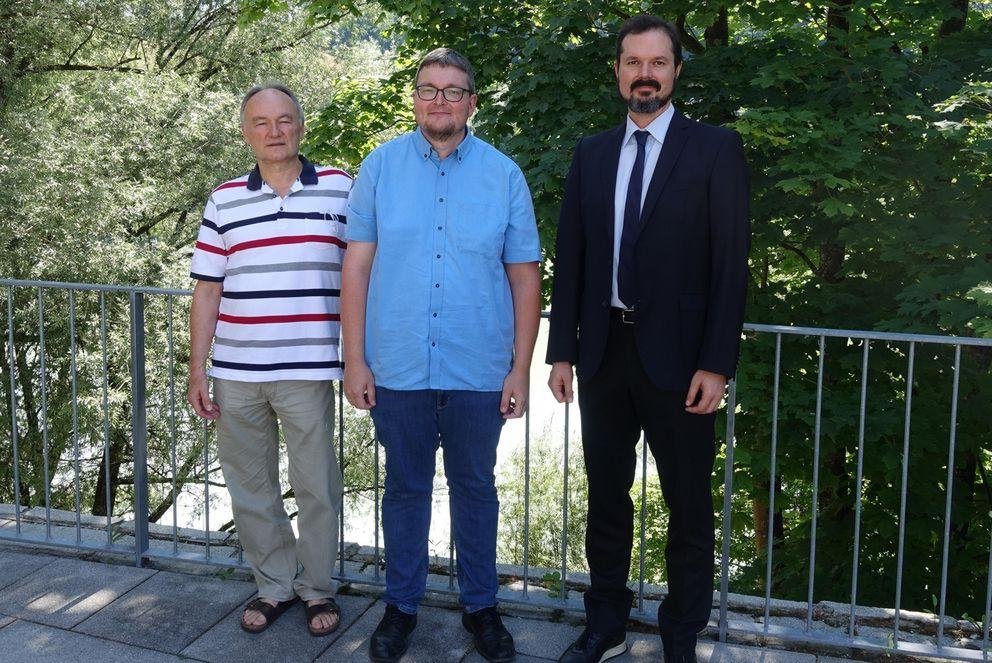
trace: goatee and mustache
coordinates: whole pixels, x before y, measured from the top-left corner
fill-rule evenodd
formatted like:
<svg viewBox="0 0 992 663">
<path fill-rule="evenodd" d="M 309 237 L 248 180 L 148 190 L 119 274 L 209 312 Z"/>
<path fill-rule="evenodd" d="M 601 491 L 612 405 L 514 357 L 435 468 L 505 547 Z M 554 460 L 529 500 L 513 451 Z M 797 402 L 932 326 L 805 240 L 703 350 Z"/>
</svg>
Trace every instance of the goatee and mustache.
<svg viewBox="0 0 992 663">
<path fill-rule="evenodd" d="M 639 87 L 650 87 L 658 91 L 662 90 L 659 82 L 653 79 L 635 79 L 630 86 L 630 96 L 626 100 L 629 110 L 635 113 L 644 114 L 651 114 L 656 112 L 666 105 L 671 98 L 671 94 L 660 96 L 652 96 L 645 98 L 638 97 L 633 91 Z"/>
</svg>

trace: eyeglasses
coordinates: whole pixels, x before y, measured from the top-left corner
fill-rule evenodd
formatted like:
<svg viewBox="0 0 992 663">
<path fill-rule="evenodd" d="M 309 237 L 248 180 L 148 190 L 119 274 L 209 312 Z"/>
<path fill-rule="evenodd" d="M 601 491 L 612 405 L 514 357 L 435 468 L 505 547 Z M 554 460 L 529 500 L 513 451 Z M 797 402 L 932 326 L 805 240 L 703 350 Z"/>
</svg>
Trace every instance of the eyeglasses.
<svg viewBox="0 0 992 663">
<path fill-rule="evenodd" d="M 419 85 L 415 87 L 416 96 L 424 101 L 434 101 L 440 92 L 446 101 L 454 103 L 461 101 L 466 92 L 471 94 L 473 91 L 459 87 L 449 87 L 441 89 L 428 85 Z"/>
</svg>

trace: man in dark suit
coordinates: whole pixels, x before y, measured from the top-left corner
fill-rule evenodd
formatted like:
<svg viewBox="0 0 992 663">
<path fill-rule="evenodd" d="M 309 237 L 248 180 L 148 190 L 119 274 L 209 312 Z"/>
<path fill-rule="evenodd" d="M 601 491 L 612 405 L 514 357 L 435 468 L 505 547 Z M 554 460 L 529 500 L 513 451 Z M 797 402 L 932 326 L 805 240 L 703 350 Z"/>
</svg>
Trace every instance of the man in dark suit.
<svg viewBox="0 0 992 663">
<path fill-rule="evenodd" d="M 625 632 L 634 594 L 627 586 L 633 534 L 633 505 L 629 495 L 635 473 L 637 441 L 642 429 L 659 469 L 663 494 L 670 512 L 667 547 L 668 593 L 657 614 L 667 663 L 695 661 L 696 634 L 707 624 L 712 602 L 714 555 L 714 512 L 710 485 L 715 452 L 715 413 L 737 364 L 747 278 L 749 184 L 741 139 L 735 132 L 688 120 L 669 101 L 682 67 L 679 33 L 676 26 L 650 15 L 629 18 L 619 33 L 615 69 L 619 92 L 630 108 L 625 124 L 581 140 L 576 146 L 560 213 L 547 361 L 552 365 L 549 385 L 558 402 L 572 401 L 572 365 L 578 373 L 584 457 L 589 486 L 586 549 L 592 583 L 585 595 L 587 628 L 560 660 L 568 662 L 599 662 L 626 652 Z"/>
</svg>

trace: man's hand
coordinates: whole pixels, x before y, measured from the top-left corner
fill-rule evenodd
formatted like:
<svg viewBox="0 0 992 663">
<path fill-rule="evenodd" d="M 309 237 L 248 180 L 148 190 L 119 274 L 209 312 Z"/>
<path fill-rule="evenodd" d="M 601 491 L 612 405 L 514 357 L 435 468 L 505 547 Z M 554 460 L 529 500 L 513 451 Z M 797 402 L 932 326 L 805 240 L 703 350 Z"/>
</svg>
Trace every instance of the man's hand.
<svg viewBox="0 0 992 663">
<path fill-rule="evenodd" d="M 218 405 L 211 400 L 206 372 L 203 369 L 190 371 L 187 400 L 192 406 L 199 417 L 209 420 L 217 420 L 220 416 L 220 410 Z"/>
<path fill-rule="evenodd" d="M 505 419 L 521 418 L 526 410 L 528 402 L 529 386 L 529 374 L 525 371 L 511 370 L 504 381 L 500 406 L 500 411 Z"/>
<path fill-rule="evenodd" d="M 376 405 L 374 376 L 365 361 L 359 362 L 346 362 L 343 385 L 345 395 L 347 399 L 354 407 L 367 411 Z"/>
<path fill-rule="evenodd" d="M 719 406 L 723 396 L 728 379 L 723 375 L 706 371 L 701 369 L 696 371 L 692 378 L 685 402 L 687 412 L 695 414 L 708 414 L 714 412 Z"/>
<path fill-rule="evenodd" d="M 567 362 L 553 362 L 548 382 L 548 385 L 558 403 L 562 403 L 566 402 L 570 403 L 573 402 L 573 372 L 571 363 Z"/>
</svg>

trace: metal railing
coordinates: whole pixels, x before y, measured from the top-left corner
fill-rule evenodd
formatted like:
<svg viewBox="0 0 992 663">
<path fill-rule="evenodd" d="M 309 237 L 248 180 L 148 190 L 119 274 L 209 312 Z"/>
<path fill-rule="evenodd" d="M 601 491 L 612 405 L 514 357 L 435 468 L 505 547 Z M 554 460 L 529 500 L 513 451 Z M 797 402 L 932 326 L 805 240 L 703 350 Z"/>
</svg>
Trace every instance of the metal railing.
<svg viewBox="0 0 992 663">
<path fill-rule="evenodd" d="M 721 641 L 738 636 L 960 660 L 988 660 L 990 608 L 992 608 L 992 538 L 988 541 L 988 564 L 971 575 L 986 578 L 980 633 L 961 635 L 961 622 L 947 619 L 949 562 L 956 532 L 952 517 L 963 349 L 971 353 L 972 375 L 986 379 L 992 339 L 759 325 L 745 325 L 744 359 L 737 381 L 730 382 L 724 438 L 718 617 L 712 625 Z M 212 492 L 210 427 L 176 404 L 184 384 L 185 322 L 190 291 L 41 281 L 0 280 L 6 293 L 6 351 L 0 361 L 7 396 L 12 513 L 0 514 L 13 522 L 0 528 L 0 539 L 133 555 L 136 565 L 149 558 L 176 558 L 216 566 L 244 566 L 240 545 L 232 533 L 211 532 Z M 912 493 L 909 472 L 919 348 L 927 348 L 927 376 L 951 376 L 944 484 L 933 488 L 944 496 L 942 531 L 927 534 L 940 539 L 939 597 L 932 618 L 914 617 L 911 629 L 902 605 L 906 563 L 907 504 Z M 827 392 L 838 395 L 843 387 L 858 387 L 857 443 L 829 451 L 835 481 L 838 458 L 855 464 L 848 518 L 853 521 L 844 633 L 814 628 L 824 605 L 816 602 L 816 590 L 837 596 L 837 587 L 816 587 L 819 521 L 825 506 L 822 473 L 825 427 L 836 425 L 824 415 Z M 540 584 L 532 576 L 549 570 L 531 567 L 531 417 L 529 412 L 523 425 L 523 571 L 517 592 L 501 594 L 501 600 L 581 610 L 581 603 L 569 602 L 569 589 L 581 583 L 576 571 L 569 572 L 570 408 L 562 405 L 564 430 L 561 437 L 562 503 L 558 591 L 531 591 Z M 866 616 L 858 603 L 865 506 L 872 514 L 878 502 L 866 498 L 888 480 L 899 490 L 893 607 Z M 883 348 L 883 359 L 890 366 L 896 357 L 905 357 L 905 371 L 888 373 L 886 385 L 902 384 L 901 459 L 897 474 L 880 481 L 878 472 L 865 476 L 869 420 L 870 357 L 873 344 Z M 811 453 L 807 491 L 806 484 L 791 498 L 783 489 L 787 471 L 780 446 L 780 414 L 795 415 L 795 391 L 792 410 L 782 410 L 782 375 L 792 370 L 801 381 L 815 380 L 810 429 L 787 449 Z M 791 590 L 792 602 L 774 596 L 781 573 L 783 528 L 776 526 L 787 511 L 804 525 L 808 521 L 808 572 L 804 591 Z M 346 564 L 345 509 L 341 509 L 338 579 L 365 584 L 382 584 L 378 525 L 381 483 L 379 445 L 372 443 L 371 492 L 376 526 L 367 571 Z M 646 602 L 658 599 L 647 580 L 648 455 L 641 450 L 639 557 L 636 576 L 636 612 L 644 618 Z M 179 528 L 180 496 L 202 483 L 202 530 Z M 735 477 L 755 482 L 758 456 L 767 464 L 767 507 L 761 504 L 756 483 L 750 490 L 734 494 Z M 846 377 L 827 371 L 828 342 L 836 339 L 839 366 L 852 365 L 852 352 L 860 354 L 860 369 Z M 337 455 L 345 473 L 345 403 L 338 389 Z M 765 594 L 757 603 L 731 590 L 748 572 Z M 432 590 L 454 592 L 454 542 L 449 539 L 447 588 L 432 586 Z M 883 638 L 865 636 L 859 616 L 867 629 L 882 619 L 888 635 Z M 152 511 L 161 519 L 171 510 L 172 527 L 149 524 Z M 763 542 L 763 549 L 741 550 L 740 537 Z M 121 477 L 121 459 L 130 453 L 131 480 Z M 84 515 L 84 493 L 103 516 Z M 987 508 L 984 521 L 970 524 L 992 537 Z M 72 509 L 57 509 L 53 505 L 52 486 L 59 485 L 60 504 Z M 791 367 L 783 368 L 783 340 L 789 345 Z M 747 451 L 752 461 L 735 465 L 735 453 Z M 796 508 L 797 494 L 809 499 L 809 510 Z M 752 520 L 739 505 L 750 498 Z M 735 553 L 735 525 L 748 536 L 739 536 Z M 126 339 L 112 332 L 127 325 Z M 114 506 L 122 491 L 126 507 Z M 745 436 L 751 446 L 738 444 L 739 434 Z M 121 366 L 127 365 L 128 379 L 121 379 Z M 953 351 L 953 366 L 942 353 Z M 755 619 L 740 617 L 749 608 Z"/>
</svg>

